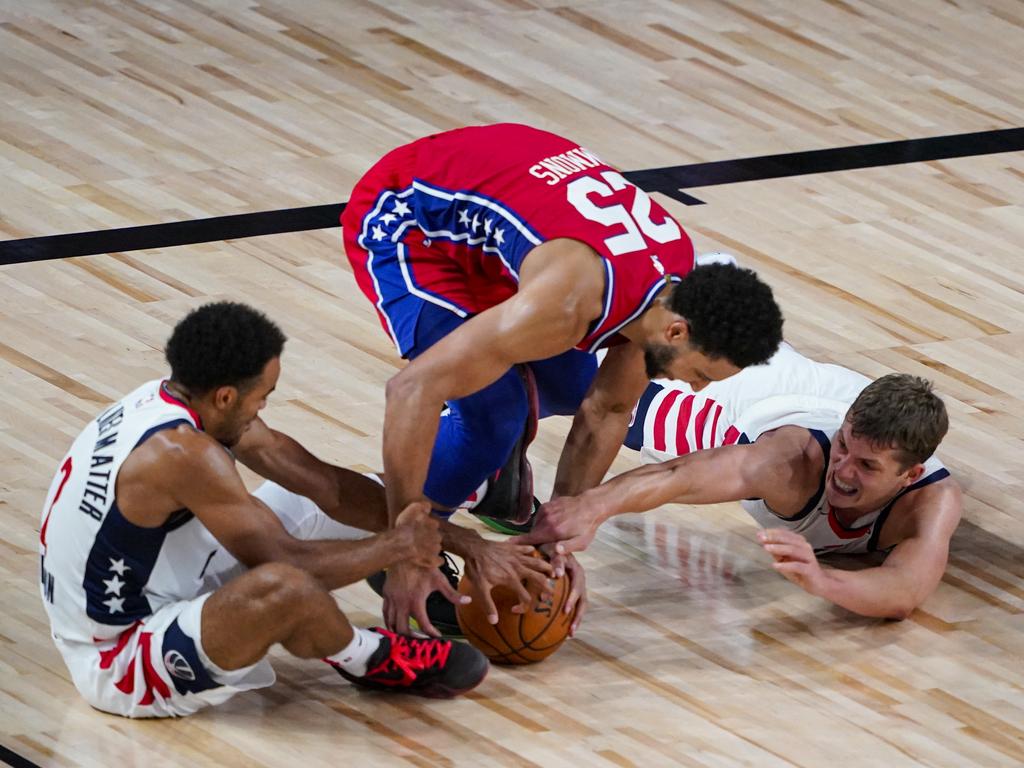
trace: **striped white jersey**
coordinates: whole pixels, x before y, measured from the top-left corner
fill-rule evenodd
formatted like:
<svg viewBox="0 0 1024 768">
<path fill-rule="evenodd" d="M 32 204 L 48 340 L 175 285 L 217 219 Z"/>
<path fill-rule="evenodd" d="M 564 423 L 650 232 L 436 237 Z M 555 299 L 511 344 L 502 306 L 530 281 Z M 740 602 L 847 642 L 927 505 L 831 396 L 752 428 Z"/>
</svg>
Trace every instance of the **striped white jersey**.
<svg viewBox="0 0 1024 768">
<path fill-rule="evenodd" d="M 807 428 L 821 445 L 825 456 L 820 487 L 795 518 L 780 518 L 759 499 L 740 502 L 762 527 L 785 527 L 803 534 L 817 551 L 864 552 L 876 549 L 879 533 L 896 499 L 884 507 L 860 518 L 849 528 L 844 527 L 824 498 L 824 481 L 832 439 L 844 421 L 847 410 L 871 379 L 841 366 L 815 362 L 784 343 L 766 365 L 748 367 L 726 380 L 713 382 L 696 394 L 684 381 L 660 380 L 651 383 L 636 407 L 625 445 L 640 451 L 645 463 L 666 461 L 697 450 L 756 441 L 761 434 L 786 425 Z M 927 460 L 923 477 L 895 498 L 950 475 L 938 458 Z"/>
<path fill-rule="evenodd" d="M 802 355 L 785 342 L 767 364 L 745 368 L 725 380 L 712 382 L 696 393 L 685 382 L 663 379 L 652 381 L 635 408 L 625 445 L 639 451 L 646 462 L 664 461 L 696 450 L 753 441 L 762 433 L 789 424 L 806 423 L 809 427 L 819 423 L 824 430 L 839 416 L 840 423 L 850 405 L 871 379 L 837 365 L 816 362 Z"/>
</svg>

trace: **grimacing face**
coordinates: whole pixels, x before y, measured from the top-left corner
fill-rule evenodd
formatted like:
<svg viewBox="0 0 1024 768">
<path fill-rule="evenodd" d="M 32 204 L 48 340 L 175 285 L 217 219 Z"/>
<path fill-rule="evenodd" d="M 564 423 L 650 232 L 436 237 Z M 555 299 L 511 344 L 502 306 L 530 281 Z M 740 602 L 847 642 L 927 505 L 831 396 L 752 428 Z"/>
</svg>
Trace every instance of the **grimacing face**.
<svg viewBox="0 0 1024 768">
<path fill-rule="evenodd" d="M 854 435 L 849 421 L 845 421 L 833 440 L 826 477 L 825 493 L 827 502 L 836 509 L 858 510 L 866 513 L 882 507 L 902 489 L 910 485 L 920 477 L 923 471 L 923 464 L 916 464 L 904 469 L 894 448 L 874 445 L 867 439 Z"/>
<path fill-rule="evenodd" d="M 649 378 L 666 378 L 684 381 L 695 391 L 700 391 L 712 381 L 719 381 L 737 373 L 740 369 L 725 358 L 713 358 L 695 348 L 686 339 L 674 344 L 651 342 L 644 345 L 644 355 L 646 371 Z"/>
<path fill-rule="evenodd" d="M 279 358 L 273 358 L 267 364 L 259 376 L 252 385 L 242 390 L 236 389 L 236 398 L 224 414 L 222 422 L 215 436 L 218 441 L 229 448 L 236 445 L 262 409 L 266 406 L 269 395 L 275 389 L 281 371 Z"/>
</svg>

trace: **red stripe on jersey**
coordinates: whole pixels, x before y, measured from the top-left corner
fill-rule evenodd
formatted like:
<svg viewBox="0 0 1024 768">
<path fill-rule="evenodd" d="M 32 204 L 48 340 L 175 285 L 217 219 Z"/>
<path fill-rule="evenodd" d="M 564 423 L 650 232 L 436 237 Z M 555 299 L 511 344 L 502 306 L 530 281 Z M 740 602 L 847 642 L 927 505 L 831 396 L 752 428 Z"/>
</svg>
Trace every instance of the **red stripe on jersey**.
<svg viewBox="0 0 1024 768">
<path fill-rule="evenodd" d="M 737 442 L 741 434 L 737 428 L 731 425 L 727 430 L 723 441 L 723 445 L 731 445 Z"/>
<path fill-rule="evenodd" d="M 703 435 L 708 414 L 711 409 L 716 403 L 712 400 L 708 400 L 704 407 L 700 411 L 694 420 L 694 428 L 695 434 L 696 450 L 700 450 L 704 448 L 704 444 Z"/>
<path fill-rule="evenodd" d="M 695 399 L 693 395 L 689 395 L 685 399 L 680 409 L 679 416 L 677 421 L 676 442 L 676 454 L 681 456 L 690 452 L 689 444 L 686 438 L 686 434 L 690 419 L 693 403 Z"/>
<path fill-rule="evenodd" d="M 711 436 L 711 443 L 710 447 L 717 447 L 717 425 L 723 409 L 716 404 L 716 408 L 712 423 Z"/>
<path fill-rule="evenodd" d="M 168 403 L 179 406 L 187 411 L 194 421 L 199 430 L 203 429 L 201 418 L 198 413 L 191 408 L 185 403 L 169 394 L 165 388 L 167 380 L 161 382 L 159 389 L 161 399 Z"/>
<path fill-rule="evenodd" d="M 871 529 L 871 525 L 853 529 L 848 529 L 843 526 L 838 519 L 832 506 L 828 504 L 828 521 L 833 532 L 839 537 L 843 539 L 853 539 L 860 538 L 867 534 Z"/>
<path fill-rule="evenodd" d="M 72 471 L 72 457 L 68 456 L 59 470 L 63 475 L 53 500 L 41 527 L 40 534 L 40 541 L 45 550 L 46 544 L 46 534 L 48 524 L 53 508 L 59 499 Z"/>
<path fill-rule="evenodd" d="M 678 390 L 672 390 L 665 398 L 660 405 L 656 413 L 654 427 L 654 450 L 666 451 L 666 425 L 668 413 L 675 401 L 682 393 Z"/>
</svg>

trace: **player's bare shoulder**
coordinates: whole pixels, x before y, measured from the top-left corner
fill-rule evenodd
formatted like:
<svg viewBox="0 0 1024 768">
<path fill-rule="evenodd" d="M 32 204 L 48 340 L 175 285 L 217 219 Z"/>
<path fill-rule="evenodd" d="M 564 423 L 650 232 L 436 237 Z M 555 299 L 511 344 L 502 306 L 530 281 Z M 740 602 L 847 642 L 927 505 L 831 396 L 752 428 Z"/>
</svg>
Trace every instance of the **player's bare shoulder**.
<svg viewBox="0 0 1024 768">
<path fill-rule="evenodd" d="M 757 474 L 757 486 L 766 489 L 763 497 L 770 507 L 780 514 L 798 510 L 805 504 L 808 497 L 819 484 L 825 460 L 821 446 L 808 429 L 798 426 L 788 425 L 763 433 L 750 447 L 748 457 L 744 464 L 744 470 Z"/>
<path fill-rule="evenodd" d="M 182 489 L 200 484 L 213 483 L 225 473 L 237 475 L 233 459 L 228 451 L 210 436 L 185 423 L 155 432 L 132 451 L 125 460 L 118 474 L 116 493 L 119 507 L 127 519 L 140 526 L 160 526 L 170 514 L 182 508 Z"/>
<path fill-rule="evenodd" d="M 953 476 L 947 475 L 939 480 L 909 491 L 897 499 L 879 535 L 878 548 L 886 550 L 910 538 L 937 538 L 948 542 L 960 521 L 962 514 L 962 488 Z"/>
<path fill-rule="evenodd" d="M 761 453 L 779 467 L 787 466 L 794 472 L 807 471 L 814 475 L 819 474 L 825 459 L 820 443 L 815 439 L 810 430 L 799 426 L 787 425 L 766 432 L 759 436 L 755 443 Z"/>
</svg>

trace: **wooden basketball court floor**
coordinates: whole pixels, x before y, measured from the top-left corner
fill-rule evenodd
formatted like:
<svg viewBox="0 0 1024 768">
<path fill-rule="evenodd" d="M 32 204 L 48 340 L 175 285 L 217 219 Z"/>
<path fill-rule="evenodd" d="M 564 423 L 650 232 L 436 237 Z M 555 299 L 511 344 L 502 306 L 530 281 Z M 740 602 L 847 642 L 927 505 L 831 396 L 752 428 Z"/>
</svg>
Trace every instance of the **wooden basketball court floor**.
<svg viewBox="0 0 1024 768">
<path fill-rule="evenodd" d="M 358 765 L 631 766 L 1014 766 L 1024 764 L 1024 353 L 1024 156 L 1011 152 L 691 189 L 704 205 L 685 206 L 663 197 L 703 250 L 731 250 L 773 284 L 786 313 L 786 337 L 805 353 L 876 376 L 898 369 L 932 377 L 951 410 L 952 428 L 940 454 L 966 488 L 965 514 L 942 585 L 923 607 L 902 623 L 863 619 L 808 595 L 775 574 L 754 540 L 755 526 L 736 506 L 668 508 L 608 525 L 585 555 L 592 605 L 579 637 L 542 665 L 492 671 L 484 686 L 460 701 L 429 702 L 360 693 L 323 665 L 274 654 L 279 684 L 182 721 L 134 723 L 95 712 L 80 700 L 48 635 L 37 586 L 38 511 L 56 462 L 85 421 L 133 386 L 164 373 L 161 347 L 176 319 L 207 299 L 241 299 L 266 310 L 289 334 L 283 376 L 265 417 L 327 459 L 355 468 L 378 468 L 385 382 L 399 364 L 342 259 L 338 229 L 0 267 L 0 579 L 0 742 L 11 765 L 314 766 Z M 466 124 L 512 120 L 564 133 L 627 170 L 1024 126 L 1024 5 L 1010 0 L 651 0 L 441 0 L 111 0 L 99 2 L 0 0 L 0 237 L 11 239 L 342 202 L 359 176 L 383 151 L 420 135 Z M 532 452 L 540 486 L 549 488 L 567 420 L 546 422 Z M 378 622 L 379 601 L 364 584 L 337 593 L 355 623 Z M 629 469 L 637 460 L 624 449 L 612 471 Z"/>
</svg>

